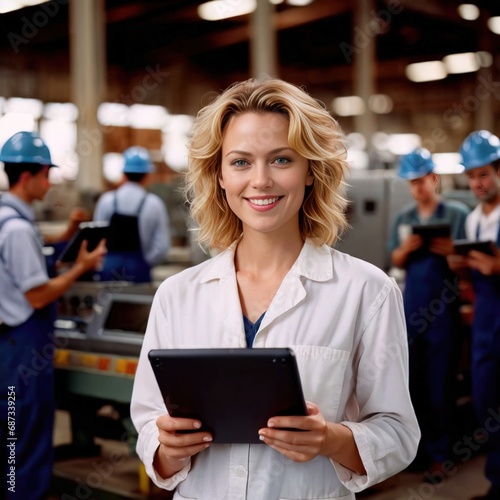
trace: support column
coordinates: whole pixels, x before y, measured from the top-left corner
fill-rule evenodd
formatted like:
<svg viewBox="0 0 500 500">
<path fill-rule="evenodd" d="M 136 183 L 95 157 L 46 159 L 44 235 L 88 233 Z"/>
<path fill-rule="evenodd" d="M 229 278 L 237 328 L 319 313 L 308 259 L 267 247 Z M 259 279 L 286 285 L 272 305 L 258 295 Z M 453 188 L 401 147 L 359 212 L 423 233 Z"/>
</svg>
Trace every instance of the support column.
<svg viewBox="0 0 500 500">
<path fill-rule="evenodd" d="M 97 109 L 103 98 L 106 80 L 105 14 L 104 0 L 69 0 L 70 31 L 70 43 L 72 99 L 78 108 L 79 114 L 77 124 L 77 153 L 80 162 L 79 173 L 76 183 L 77 188 L 83 193 L 87 192 L 94 193 L 102 189 L 102 158 L 103 134 L 97 120 Z"/>
<path fill-rule="evenodd" d="M 255 78 L 260 78 L 264 76 L 278 77 L 277 62 L 277 49 L 276 34 L 273 23 L 274 5 L 268 0 L 257 0 L 257 6 L 251 17 L 250 44 L 251 76 Z"/>
<path fill-rule="evenodd" d="M 353 15 L 353 46 L 356 50 L 354 52 L 353 70 L 354 82 L 353 88 L 354 94 L 362 98 L 365 105 L 365 114 L 354 116 L 354 129 L 365 137 L 369 148 L 371 138 L 377 129 L 376 116 L 368 107 L 369 97 L 375 93 L 375 76 L 374 78 L 376 59 L 376 30 L 371 26 L 375 21 L 369 14 L 376 11 L 374 0 L 356 0 Z"/>
<path fill-rule="evenodd" d="M 495 81 L 495 67 L 493 63 L 490 67 L 481 67 L 477 75 L 476 88 L 481 88 L 483 92 L 477 96 L 479 102 L 478 107 L 474 116 L 474 130 L 484 129 L 496 134 L 494 127 L 494 112 L 496 105 L 494 101 L 495 96 L 494 93 L 495 92 L 487 82 Z M 488 13 L 483 10 L 482 11 L 479 21 L 481 25 L 479 32 L 479 44 L 480 50 L 491 54 L 495 52 L 492 50 L 493 44 L 492 37 L 496 36 L 489 29 L 487 25 Z"/>
</svg>

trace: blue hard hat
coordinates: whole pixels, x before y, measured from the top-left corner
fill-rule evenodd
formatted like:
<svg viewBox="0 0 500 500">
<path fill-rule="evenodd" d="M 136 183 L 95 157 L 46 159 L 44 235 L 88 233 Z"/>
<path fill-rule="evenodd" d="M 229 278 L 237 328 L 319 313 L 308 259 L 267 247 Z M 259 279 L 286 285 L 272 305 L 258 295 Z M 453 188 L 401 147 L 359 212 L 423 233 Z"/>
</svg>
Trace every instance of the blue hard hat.
<svg viewBox="0 0 500 500">
<path fill-rule="evenodd" d="M 407 180 L 411 180 L 422 177 L 432 172 L 435 167 L 431 154 L 426 148 L 418 148 L 410 153 L 403 156 L 400 162 L 398 174 L 401 177 Z"/>
<path fill-rule="evenodd" d="M 462 157 L 462 164 L 465 168 L 466 171 L 479 167 L 488 165 L 497 160 L 500 159 L 500 139 L 488 131 L 484 130 L 479 130 L 473 132 L 466 137 L 460 149 L 460 153 Z"/>
<path fill-rule="evenodd" d="M 7 163 L 33 163 L 43 165 L 54 166 L 51 159 L 50 151 L 42 139 L 34 132 L 21 131 L 10 137 L 5 143 L 0 151 L 0 161 Z"/>
<path fill-rule="evenodd" d="M 154 169 L 148 150 L 142 147 L 135 146 L 129 148 L 123 152 L 124 160 L 124 173 L 141 173 L 143 174 L 152 172 Z"/>
</svg>

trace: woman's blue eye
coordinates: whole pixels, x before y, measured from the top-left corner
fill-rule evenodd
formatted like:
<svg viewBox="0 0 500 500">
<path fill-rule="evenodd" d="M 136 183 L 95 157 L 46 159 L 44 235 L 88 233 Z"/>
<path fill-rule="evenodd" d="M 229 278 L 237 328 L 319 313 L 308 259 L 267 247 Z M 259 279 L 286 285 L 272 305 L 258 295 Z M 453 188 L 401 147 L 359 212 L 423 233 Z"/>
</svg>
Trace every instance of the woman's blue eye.
<svg viewBox="0 0 500 500">
<path fill-rule="evenodd" d="M 248 164 L 246 160 L 240 159 L 239 159 L 232 162 L 232 165 L 239 166 L 246 166 Z"/>
<path fill-rule="evenodd" d="M 288 158 L 284 157 L 277 157 L 274 161 L 279 164 L 285 164 L 289 162 L 290 160 Z"/>
</svg>

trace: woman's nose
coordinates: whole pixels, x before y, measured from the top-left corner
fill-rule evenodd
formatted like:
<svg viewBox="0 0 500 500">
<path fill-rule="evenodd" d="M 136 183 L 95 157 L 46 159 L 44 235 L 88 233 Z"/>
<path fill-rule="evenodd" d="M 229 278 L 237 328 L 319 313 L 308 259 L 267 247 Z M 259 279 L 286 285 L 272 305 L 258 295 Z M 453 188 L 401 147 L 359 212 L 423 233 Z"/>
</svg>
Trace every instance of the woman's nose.
<svg viewBox="0 0 500 500">
<path fill-rule="evenodd" d="M 270 174 L 269 169 L 267 165 L 256 165 L 252 173 L 252 186 L 257 188 L 261 188 L 268 187 L 272 184 L 272 180 Z"/>
</svg>

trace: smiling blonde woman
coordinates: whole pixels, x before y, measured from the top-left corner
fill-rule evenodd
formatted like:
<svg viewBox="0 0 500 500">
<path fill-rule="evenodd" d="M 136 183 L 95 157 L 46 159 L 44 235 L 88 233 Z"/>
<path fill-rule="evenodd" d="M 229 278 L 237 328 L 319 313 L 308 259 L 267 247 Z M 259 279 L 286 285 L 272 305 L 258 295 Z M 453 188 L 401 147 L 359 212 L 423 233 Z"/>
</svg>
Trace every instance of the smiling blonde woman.
<svg viewBox="0 0 500 500">
<path fill-rule="evenodd" d="M 188 182 L 193 216 L 199 225 L 202 243 L 223 250 L 216 257 L 165 280 L 156 293 L 141 353 L 132 396 L 131 414 L 139 435 L 137 449 L 150 477 L 161 488 L 176 490 L 174 498 L 271 500 L 282 499 L 355 499 L 354 494 L 406 468 L 415 455 L 420 434 L 408 392 L 407 344 L 401 295 L 396 285 L 380 269 L 330 248 L 345 228 L 343 186 L 347 158 L 340 128 L 323 106 L 300 89 L 281 80 L 249 81 L 231 87 L 199 113 L 190 145 Z M 198 419 L 178 419 L 168 414 L 148 359 L 150 349 L 181 348 L 249 348 L 290 347 L 295 353 L 307 406 L 308 416 L 272 416 L 264 427 L 256 430 L 262 444 L 216 444 Z"/>
</svg>

